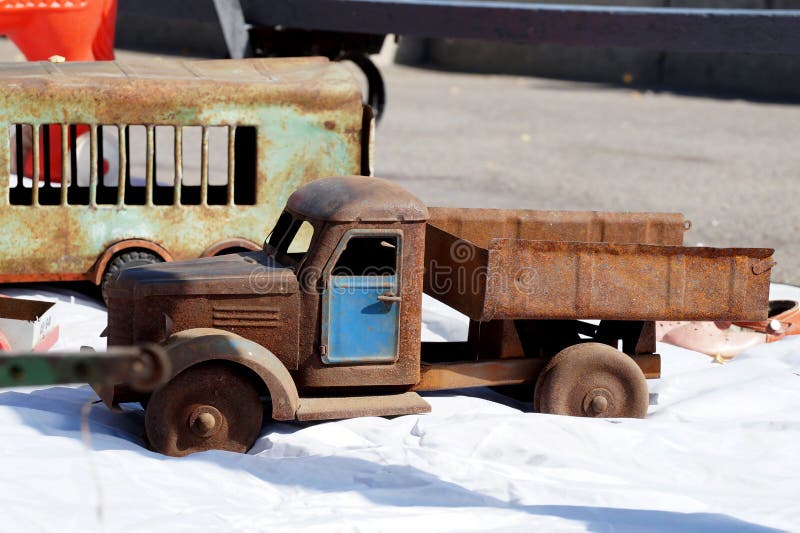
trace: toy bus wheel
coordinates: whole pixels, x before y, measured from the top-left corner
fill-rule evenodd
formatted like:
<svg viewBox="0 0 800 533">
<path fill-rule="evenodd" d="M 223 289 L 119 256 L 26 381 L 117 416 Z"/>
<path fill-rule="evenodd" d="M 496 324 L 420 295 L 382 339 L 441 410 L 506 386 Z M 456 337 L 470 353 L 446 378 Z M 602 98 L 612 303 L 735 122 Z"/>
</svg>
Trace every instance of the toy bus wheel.
<svg viewBox="0 0 800 533">
<path fill-rule="evenodd" d="M 534 393 L 534 408 L 541 413 L 589 417 L 620 418 L 646 418 L 649 401 L 648 387 L 643 372 L 630 357 L 608 345 L 597 343 L 582 343 L 565 348 L 550 360 L 538 378 Z"/>
<path fill-rule="evenodd" d="M 154 253 L 146 250 L 131 250 L 118 255 L 111 260 L 107 267 L 102 279 L 101 285 L 101 289 L 104 301 L 107 302 L 106 288 L 109 282 L 113 279 L 117 272 L 129 268 L 156 263 L 163 262 L 163 259 Z"/>
<path fill-rule="evenodd" d="M 256 386 L 247 375 L 230 364 L 212 362 L 193 367 L 183 371 L 161 388 L 154 392 L 147 403 L 145 414 L 145 430 L 150 447 L 157 452 L 171 456 L 184 456 L 196 452 L 214 449 L 245 453 L 252 445 L 260 433 L 263 415 L 263 407 Z"/>
</svg>

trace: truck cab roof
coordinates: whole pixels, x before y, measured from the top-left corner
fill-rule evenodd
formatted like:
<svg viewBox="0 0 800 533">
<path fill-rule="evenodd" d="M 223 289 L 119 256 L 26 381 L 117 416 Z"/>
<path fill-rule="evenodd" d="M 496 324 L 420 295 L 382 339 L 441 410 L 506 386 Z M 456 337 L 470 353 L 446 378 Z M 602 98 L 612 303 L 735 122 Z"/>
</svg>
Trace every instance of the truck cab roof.
<svg viewBox="0 0 800 533">
<path fill-rule="evenodd" d="M 341 222 L 363 221 L 368 222 L 425 221 L 429 218 L 427 208 L 419 199 L 397 184 L 380 178 L 359 176 L 344 176 L 319 179 L 304 186 L 292 194 L 288 200 L 286 209 L 300 216 L 324 221 Z"/>
</svg>

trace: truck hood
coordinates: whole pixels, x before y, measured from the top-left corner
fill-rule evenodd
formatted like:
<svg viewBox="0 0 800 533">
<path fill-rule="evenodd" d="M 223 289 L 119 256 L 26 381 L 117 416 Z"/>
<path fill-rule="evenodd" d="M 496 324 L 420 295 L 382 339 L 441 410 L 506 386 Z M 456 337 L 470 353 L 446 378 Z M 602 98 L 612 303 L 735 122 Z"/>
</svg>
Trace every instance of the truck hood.
<svg viewBox="0 0 800 533">
<path fill-rule="evenodd" d="M 109 298 L 132 298 L 156 295 L 266 294 L 290 294 L 298 291 L 298 281 L 293 271 L 262 251 L 255 251 L 184 261 L 154 264 L 122 270 L 106 289 Z"/>
</svg>

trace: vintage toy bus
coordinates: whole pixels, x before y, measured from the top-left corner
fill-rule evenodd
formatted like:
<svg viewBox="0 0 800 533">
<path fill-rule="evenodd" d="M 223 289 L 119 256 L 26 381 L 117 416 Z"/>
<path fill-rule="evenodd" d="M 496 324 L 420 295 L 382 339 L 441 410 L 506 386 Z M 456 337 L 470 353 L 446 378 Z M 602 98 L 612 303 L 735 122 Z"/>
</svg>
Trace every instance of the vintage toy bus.
<svg viewBox="0 0 800 533">
<path fill-rule="evenodd" d="M 147 263 L 216 255 L 230 251 L 256 250 L 291 193 L 302 184 L 322 176 L 351 173 L 369 175 L 374 124 L 370 108 L 363 105 L 359 83 L 345 66 L 320 58 L 203 61 L 156 61 L 132 66 L 113 62 L 81 63 L 21 63 L 0 65 L 0 258 L 0 282 L 87 280 L 100 285 L 120 268 Z"/>
</svg>

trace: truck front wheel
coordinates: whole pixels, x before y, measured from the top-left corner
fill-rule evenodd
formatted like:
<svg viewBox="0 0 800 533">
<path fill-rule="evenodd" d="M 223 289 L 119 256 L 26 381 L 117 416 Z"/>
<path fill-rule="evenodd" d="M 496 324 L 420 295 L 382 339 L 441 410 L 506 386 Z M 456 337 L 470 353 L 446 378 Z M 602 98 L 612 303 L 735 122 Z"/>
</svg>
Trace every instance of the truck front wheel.
<svg viewBox="0 0 800 533">
<path fill-rule="evenodd" d="M 244 453 L 251 447 L 260 433 L 263 416 L 263 407 L 256 386 L 246 373 L 232 365 L 220 362 L 210 362 L 186 369 L 161 388 L 154 392 L 147 403 L 145 415 L 145 426 L 147 438 L 152 449 L 168 456 L 182 456 L 201 451 L 215 449 Z"/>
<path fill-rule="evenodd" d="M 561 351 L 548 362 L 537 381 L 534 393 L 534 408 L 541 413 L 590 417 L 619 418 L 646 418 L 649 401 L 648 387 L 643 372 L 629 356 L 605 344 L 591 342 L 573 345 Z"/>
</svg>

